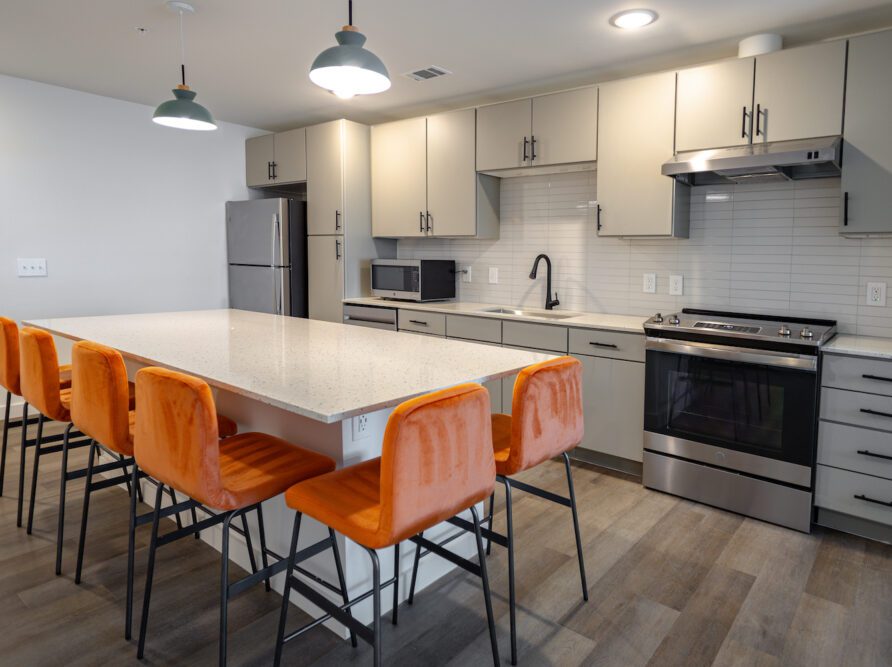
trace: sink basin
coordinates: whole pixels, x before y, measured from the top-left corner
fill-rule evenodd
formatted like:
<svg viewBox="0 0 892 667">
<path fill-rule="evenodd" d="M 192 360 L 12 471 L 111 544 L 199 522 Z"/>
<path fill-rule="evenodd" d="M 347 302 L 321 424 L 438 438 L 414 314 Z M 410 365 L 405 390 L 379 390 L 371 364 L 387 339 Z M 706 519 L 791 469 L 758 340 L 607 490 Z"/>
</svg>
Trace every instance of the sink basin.
<svg viewBox="0 0 892 667">
<path fill-rule="evenodd" d="M 500 307 L 494 308 L 484 308 L 479 312 L 483 312 L 524 317 L 555 320 L 561 320 L 576 317 L 576 313 L 572 313 L 549 311 L 528 311 L 519 309 Z"/>
</svg>

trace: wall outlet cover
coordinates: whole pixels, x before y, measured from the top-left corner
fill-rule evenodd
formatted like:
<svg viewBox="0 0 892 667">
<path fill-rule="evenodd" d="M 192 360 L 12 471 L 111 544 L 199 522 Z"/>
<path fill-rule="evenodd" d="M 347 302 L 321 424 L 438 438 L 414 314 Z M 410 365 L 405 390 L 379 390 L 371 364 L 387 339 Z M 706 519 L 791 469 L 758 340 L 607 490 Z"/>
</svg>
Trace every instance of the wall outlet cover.
<svg viewBox="0 0 892 667">
<path fill-rule="evenodd" d="M 672 295 L 679 296 L 683 295 L 683 275 L 670 275 L 669 280 L 669 294 Z"/>
<path fill-rule="evenodd" d="M 472 283 L 472 265 L 463 265 L 459 268 L 462 272 L 461 277 L 461 281 L 467 283 Z"/>
<path fill-rule="evenodd" d="M 360 440 L 368 437 L 370 433 L 369 424 L 369 419 L 368 415 L 362 414 L 352 418 L 353 436 L 354 441 Z"/>
<path fill-rule="evenodd" d="M 45 258 L 17 258 L 17 275 L 20 277 L 43 277 L 47 276 L 47 266 Z"/>
<path fill-rule="evenodd" d="M 656 273 L 644 273 L 643 276 L 643 282 L 642 291 L 645 293 L 656 293 Z"/>
<path fill-rule="evenodd" d="M 886 305 L 886 290 L 887 284 L 884 282 L 868 282 L 866 289 L 866 306 L 883 307 Z"/>
<path fill-rule="evenodd" d="M 498 284 L 499 280 L 499 271 L 498 267 L 489 267 L 488 283 L 493 284 Z"/>
</svg>

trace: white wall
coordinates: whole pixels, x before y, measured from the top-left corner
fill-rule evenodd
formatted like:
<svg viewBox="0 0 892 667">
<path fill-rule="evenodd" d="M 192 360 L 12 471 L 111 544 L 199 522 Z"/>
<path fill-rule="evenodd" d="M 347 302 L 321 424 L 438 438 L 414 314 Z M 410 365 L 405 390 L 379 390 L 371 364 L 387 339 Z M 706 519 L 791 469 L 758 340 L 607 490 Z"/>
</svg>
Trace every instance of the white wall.
<svg viewBox="0 0 892 667">
<path fill-rule="evenodd" d="M 226 307 L 227 291 L 224 203 L 230 199 L 244 199 L 250 196 L 244 184 L 244 139 L 261 131 L 223 122 L 215 132 L 190 132 L 162 127 L 151 122 L 151 107 L 0 75 L 0 314 L 16 319 Z M 49 268 L 47 278 L 17 278 L 16 257 L 45 257 Z M 159 91 L 159 104 L 170 91 Z"/>
</svg>

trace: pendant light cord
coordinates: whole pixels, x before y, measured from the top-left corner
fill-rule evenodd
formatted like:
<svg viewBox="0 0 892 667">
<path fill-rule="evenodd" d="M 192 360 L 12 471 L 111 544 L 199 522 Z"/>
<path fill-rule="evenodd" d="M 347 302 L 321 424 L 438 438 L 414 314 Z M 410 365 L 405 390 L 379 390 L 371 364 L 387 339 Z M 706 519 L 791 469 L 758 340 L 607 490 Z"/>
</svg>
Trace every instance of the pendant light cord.
<svg viewBox="0 0 892 667">
<path fill-rule="evenodd" d="M 348 25 L 353 25 L 353 4 L 352 0 L 348 0 Z"/>
<path fill-rule="evenodd" d="M 185 43 L 184 39 L 183 16 L 183 10 L 179 9 L 179 29 L 180 35 L 181 57 L 181 75 L 182 85 L 186 86 L 185 71 Z"/>
</svg>

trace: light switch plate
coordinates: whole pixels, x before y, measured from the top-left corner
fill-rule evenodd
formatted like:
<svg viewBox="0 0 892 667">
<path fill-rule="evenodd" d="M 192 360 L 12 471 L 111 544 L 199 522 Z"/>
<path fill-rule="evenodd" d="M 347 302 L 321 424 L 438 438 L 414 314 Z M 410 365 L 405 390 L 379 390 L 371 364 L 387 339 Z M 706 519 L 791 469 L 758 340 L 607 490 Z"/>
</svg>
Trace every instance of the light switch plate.
<svg viewBox="0 0 892 667">
<path fill-rule="evenodd" d="M 464 265 L 460 267 L 462 273 L 461 281 L 467 283 L 472 283 L 472 265 Z"/>
<path fill-rule="evenodd" d="M 866 289 L 866 306 L 884 307 L 886 304 L 886 290 L 887 284 L 884 282 L 868 282 Z"/>
<path fill-rule="evenodd" d="M 43 277 L 47 276 L 47 266 L 45 258 L 17 258 L 17 275 L 20 277 Z"/>
<path fill-rule="evenodd" d="M 679 296 L 683 295 L 683 275 L 670 275 L 669 280 L 669 294 L 672 295 Z"/>
<path fill-rule="evenodd" d="M 489 267 L 489 271 L 488 282 L 491 284 L 498 284 L 499 280 L 499 271 L 498 267 Z"/>
<path fill-rule="evenodd" d="M 643 282 L 642 291 L 645 293 L 656 293 L 656 273 L 644 273 L 643 276 Z"/>
</svg>

